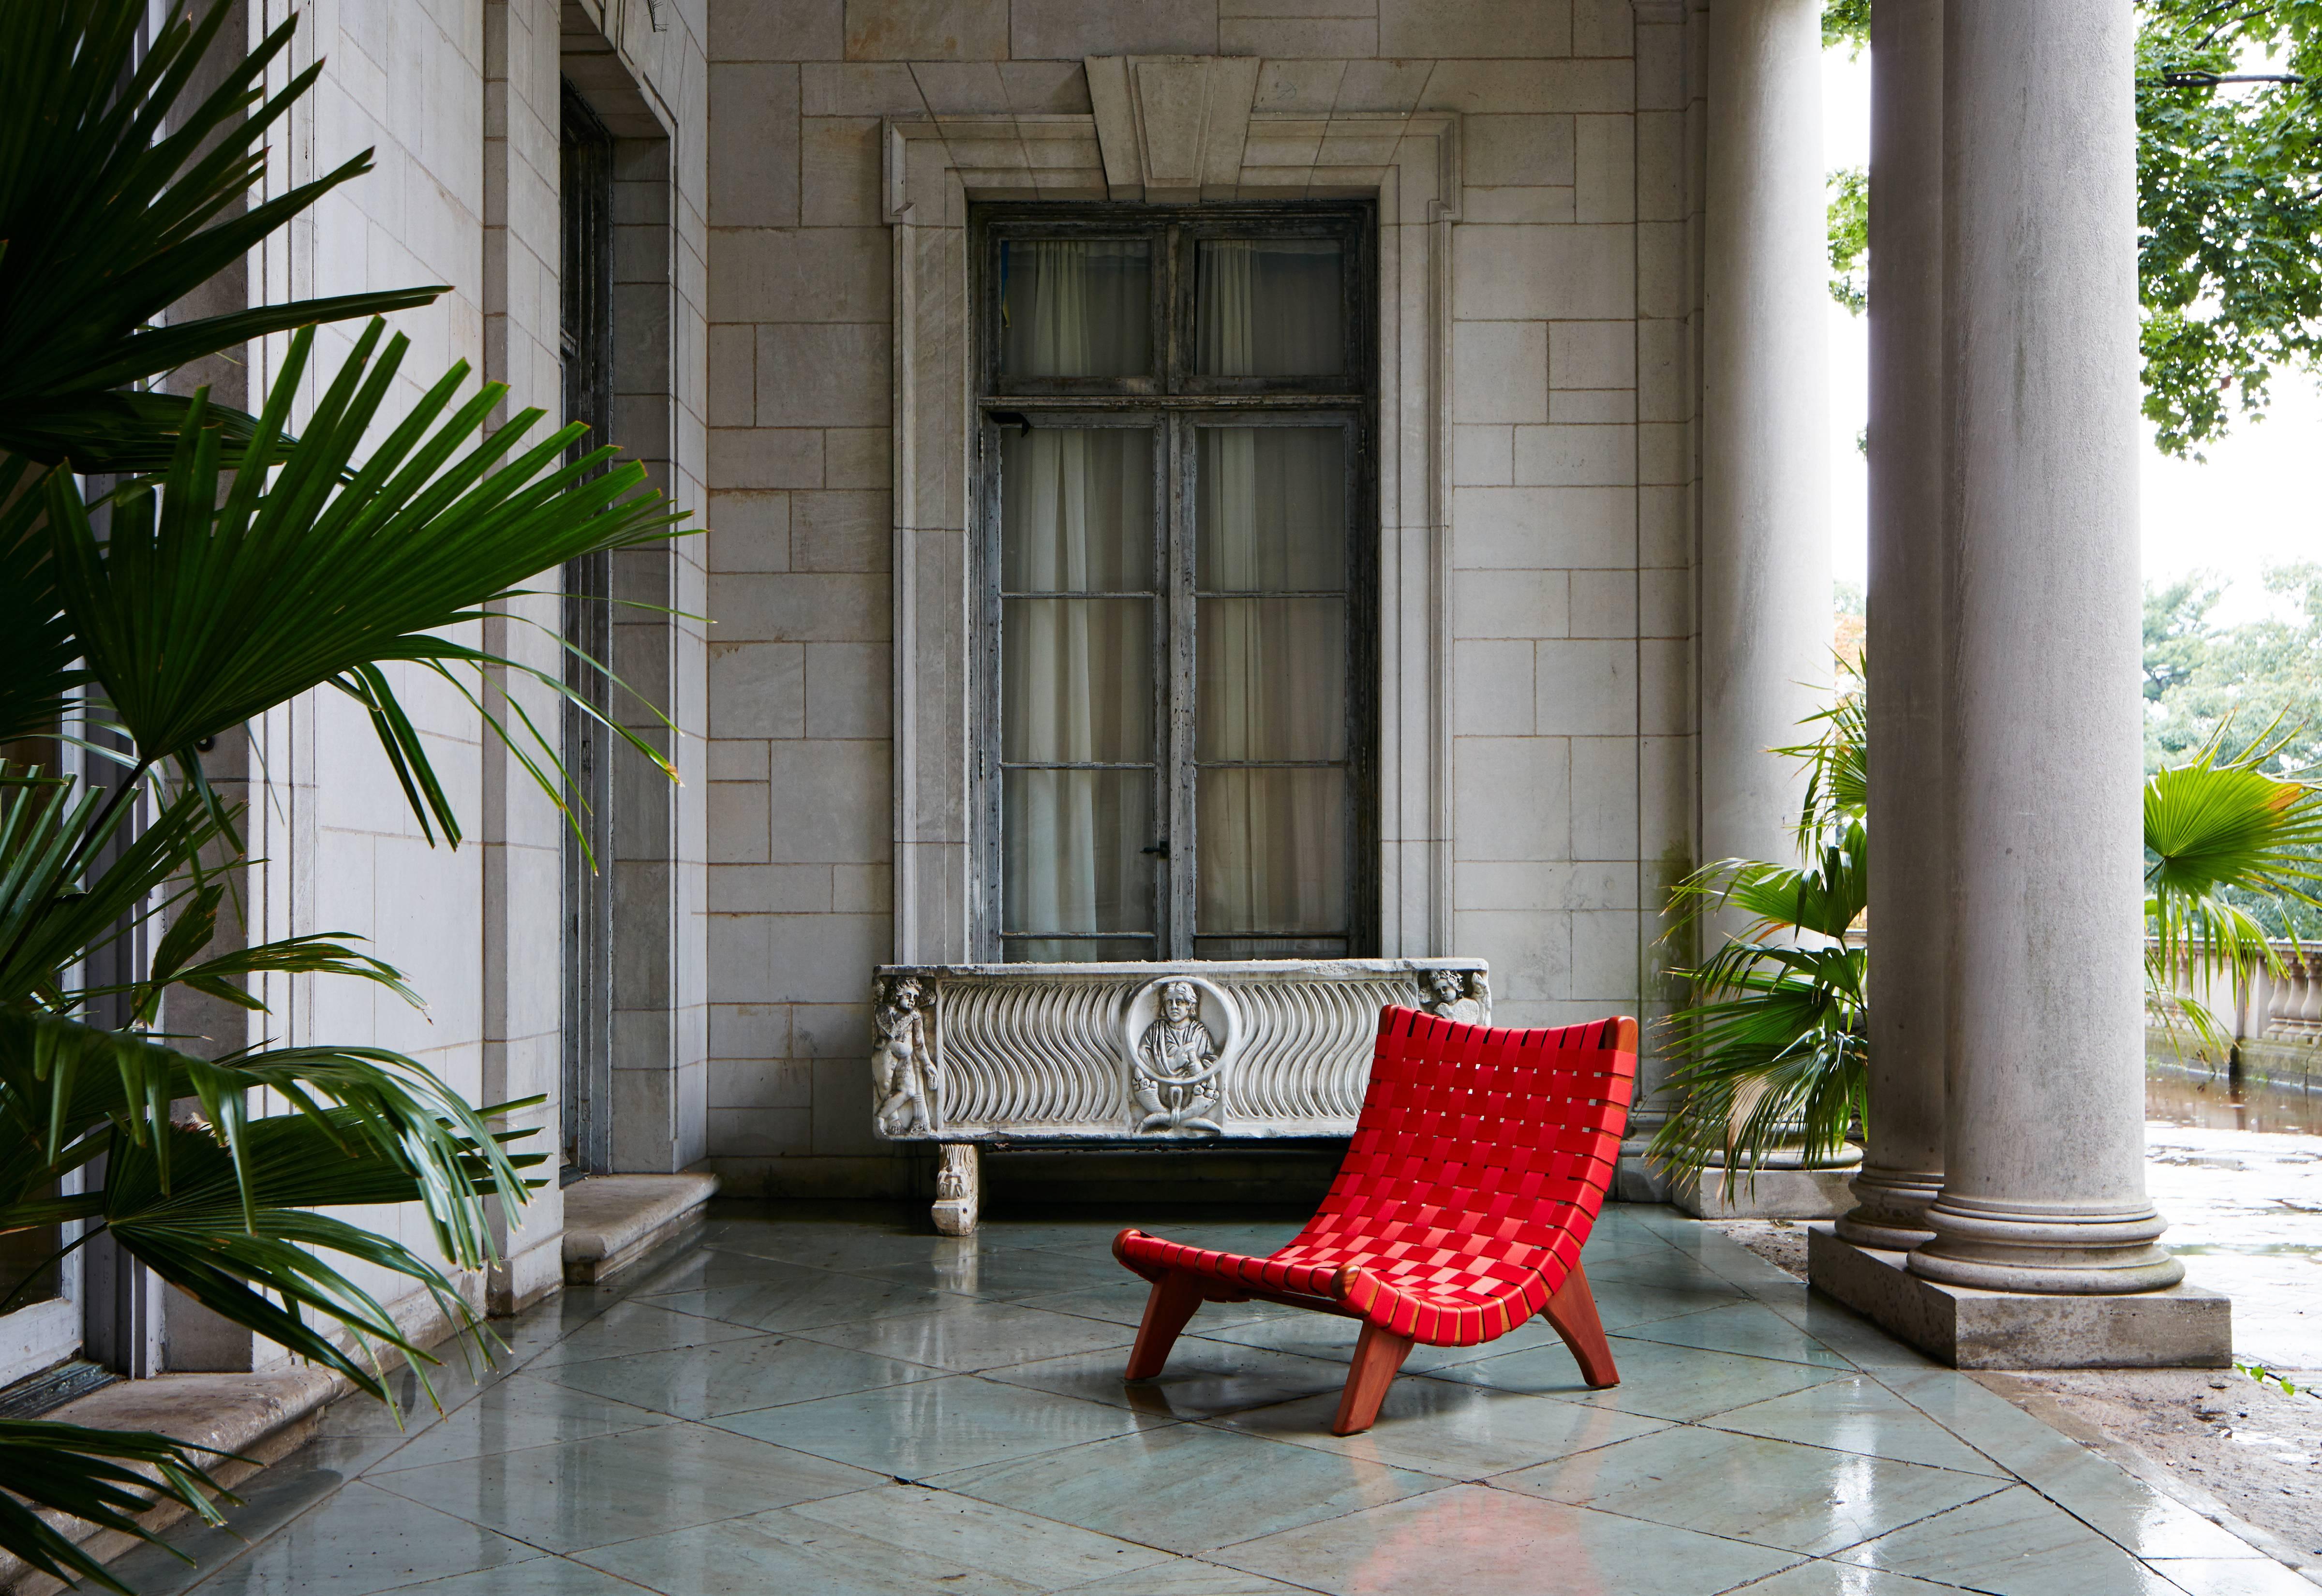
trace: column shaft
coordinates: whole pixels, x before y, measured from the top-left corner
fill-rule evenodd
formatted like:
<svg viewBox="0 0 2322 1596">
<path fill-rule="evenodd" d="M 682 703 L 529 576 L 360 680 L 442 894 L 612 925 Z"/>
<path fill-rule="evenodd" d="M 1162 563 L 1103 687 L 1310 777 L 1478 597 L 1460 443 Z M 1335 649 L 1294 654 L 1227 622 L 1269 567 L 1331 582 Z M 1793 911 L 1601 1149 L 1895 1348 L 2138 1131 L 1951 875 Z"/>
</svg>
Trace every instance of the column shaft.
<svg viewBox="0 0 2322 1596">
<path fill-rule="evenodd" d="M 1700 699 L 1703 857 L 1789 860 L 1804 781 L 1790 763 L 1766 751 L 1798 740 L 1797 721 L 1821 706 L 1828 679 L 1833 616 L 1828 524 L 1825 186 L 1822 153 L 1819 0 L 1720 0 L 1710 9 L 1705 185 Z"/>
<path fill-rule="evenodd" d="M 1852 1184 L 1859 1206 L 1836 1222 L 1838 1235 L 1859 1245 L 1904 1252 L 1932 1237 L 1921 1216 L 1941 1190 L 1944 1136 L 1944 1026 L 1950 873 L 1944 816 L 1943 742 L 1943 0 L 1884 0 L 1873 10 L 1869 335 L 1868 725 L 1869 915 L 1874 999 L 1870 1007 L 1866 1164 Z"/>
<path fill-rule="evenodd" d="M 1912 1272 L 1953 1285 L 2033 1292 L 2106 1293 L 2169 1286 L 2183 1271 L 2153 1240 L 2165 1227 L 2144 1192 L 2143 1082 L 2135 196 L 2132 7 L 2128 0 L 2027 5 L 2018 0 L 1948 0 L 1944 40 L 1943 240 L 1948 360 L 1945 754 L 1953 890 L 1946 1035 L 1948 1101 L 1944 1190 L 1924 1218 L 1935 1238 L 1910 1255 Z"/>
</svg>

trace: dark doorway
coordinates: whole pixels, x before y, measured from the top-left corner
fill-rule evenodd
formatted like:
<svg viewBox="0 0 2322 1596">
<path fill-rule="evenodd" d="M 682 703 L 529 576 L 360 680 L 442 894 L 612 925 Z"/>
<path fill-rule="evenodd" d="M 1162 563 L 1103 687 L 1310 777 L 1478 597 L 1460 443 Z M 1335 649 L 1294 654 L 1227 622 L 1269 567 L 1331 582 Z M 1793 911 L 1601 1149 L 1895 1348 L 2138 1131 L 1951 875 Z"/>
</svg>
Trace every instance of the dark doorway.
<svg viewBox="0 0 2322 1596">
<path fill-rule="evenodd" d="M 603 674 L 567 655 L 566 681 L 596 714 L 567 702 L 562 716 L 564 758 L 574 791 L 578 835 L 568 830 L 563 844 L 562 1064 L 561 1102 L 563 1177 L 568 1180 L 608 1169 L 611 1162 L 612 953 L 612 797 L 609 739 L 610 691 Z M 567 82 L 562 91 L 561 157 L 562 400 L 565 418 L 590 427 L 575 453 L 596 448 L 608 437 L 613 392 L 613 139 L 588 105 Z M 591 660 L 610 662 L 610 554 L 598 553 L 568 562 L 564 570 L 563 633 L 573 647 Z"/>
</svg>

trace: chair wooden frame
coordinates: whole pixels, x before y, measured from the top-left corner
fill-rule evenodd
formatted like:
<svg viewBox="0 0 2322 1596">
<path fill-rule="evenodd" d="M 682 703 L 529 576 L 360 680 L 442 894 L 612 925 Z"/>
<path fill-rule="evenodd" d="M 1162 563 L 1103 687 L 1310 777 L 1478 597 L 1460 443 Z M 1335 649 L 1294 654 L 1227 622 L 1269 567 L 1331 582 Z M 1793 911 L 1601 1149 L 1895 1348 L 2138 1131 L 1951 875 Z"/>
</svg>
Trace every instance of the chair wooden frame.
<svg viewBox="0 0 2322 1596">
<path fill-rule="evenodd" d="M 1633 1087 L 1638 1025 L 1626 1016 L 1571 1027 L 1522 1030 L 1470 1026 L 1395 1007 L 1383 1010 L 1369 1088 L 1347 1156 L 1322 1207 L 1288 1245 L 1265 1258 L 1200 1249 L 1127 1228 L 1114 1241 L 1115 1257 L 1153 1284 L 1125 1378 L 1143 1381 L 1159 1376 L 1178 1337 L 1203 1302 L 1260 1300 L 1357 1318 L 1364 1323 L 1332 1429 L 1342 1436 L 1370 1428 L 1394 1378 L 1415 1344 L 1478 1345 L 1542 1312 L 1573 1354 L 1589 1388 L 1617 1385 L 1619 1376 L 1579 1256 L 1608 1188 Z"/>
</svg>

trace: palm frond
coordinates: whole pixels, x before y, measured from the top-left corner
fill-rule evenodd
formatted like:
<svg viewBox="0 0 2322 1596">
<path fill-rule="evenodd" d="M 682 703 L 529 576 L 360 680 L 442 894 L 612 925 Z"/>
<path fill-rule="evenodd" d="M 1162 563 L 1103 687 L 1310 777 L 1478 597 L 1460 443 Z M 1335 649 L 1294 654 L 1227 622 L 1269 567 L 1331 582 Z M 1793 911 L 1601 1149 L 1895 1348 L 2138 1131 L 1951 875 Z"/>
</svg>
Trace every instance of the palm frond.
<svg viewBox="0 0 2322 1596">
<path fill-rule="evenodd" d="M 0 1419 L 0 1543 L 32 1567 L 64 1582 L 82 1578 L 126 1596 L 131 1590 L 78 1544 L 41 1517 L 43 1509 L 156 1545 L 167 1545 L 140 1524 L 135 1518 L 160 1496 L 182 1504 L 215 1526 L 224 1521 L 215 1502 L 235 1503 L 194 1458 L 197 1452 L 230 1456 L 151 1433 L 101 1429 L 50 1421 Z"/>
<path fill-rule="evenodd" d="M 53 734 L 62 722 L 73 692 L 89 679 L 87 671 L 77 664 L 78 652 L 50 577 L 49 547 L 40 529 L 41 471 L 22 457 L 0 455 L 0 745 L 24 737 Z"/>
<path fill-rule="evenodd" d="M 110 537 L 98 541 L 77 497 L 50 485 L 48 498 L 57 590 L 82 651 L 142 762 L 174 760 L 194 779 L 193 746 L 315 687 L 331 684 L 362 702 L 422 825 L 457 843 L 459 827 L 418 736 L 379 664 L 396 659 L 437 668 L 518 665 L 442 636 L 540 571 L 582 554 L 662 539 L 681 518 L 647 489 L 641 463 L 613 464 L 609 447 L 566 464 L 564 451 L 585 429 L 574 424 L 526 444 L 542 413 L 531 409 L 478 436 L 506 389 L 489 383 L 457 403 L 466 369 L 456 366 L 360 460 L 408 344 L 375 321 L 361 336 L 295 442 L 286 436 L 288 411 L 311 347 L 311 333 L 298 333 L 258 427 L 258 444 L 280 453 L 279 467 L 239 470 L 221 499 L 222 453 L 213 427 L 189 425 L 159 485 L 115 495 Z M 559 674 L 532 673 L 555 692 L 571 694 Z M 535 773 L 557 801 L 556 783 L 535 764 Z M 560 771 L 553 746 L 543 743 L 545 764 Z"/>
<path fill-rule="evenodd" d="M 50 465 L 69 458 L 80 471 L 151 470 L 164 464 L 194 411 L 183 397 L 123 391 L 132 383 L 270 333 L 425 305 L 443 290 L 435 287 L 299 301 L 164 324 L 166 310 L 334 188 L 370 169 L 369 150 L 316 179 L 235 211 L 263 174 L 267 136 L 315 82 L 322 64 L 310 64 L 269 96 L 262 86 L 288 45 L 297 20 L 288 20 L 245 53 L 236 50 L 215 87 L 197 102 L 180 105 L 202 61 L 215 49 L 231 7 L 219 0 L 198 20 L 171 15 L 138 52 L 146 0 L 14 0 L 0 10 L 0 451 Z M 229 457 L 250 433 L 250 417 L 218 421 Z"/>
<path fill-rule="evenodd" d="M 261 1199 L 249 1174 L 251 1126 L 247 1107 L 251 1091 L 269 1090 L 353 1158 L 377 1153 L 408 1175 L 443 1254 L 461 1268 L 480 1269 L 498 1256 L 481 1199 L 493 1194 L 517 1205 L 526 1197 L 519 1169 L 486 1122 L 507 1108 L 474 1108 L 417 1061 L 382 1048 L 312 1046 L 262 1049 L 215 1062 L 198 1059 L 133 1034 L 104 1031 L 69 1018 L 0 1008 L 0 1123 L 21 1134 L 0 1137 L 0 1203 L 24 1200 L 63 1172 L 103 1151 L 100 1138 L 118 1133 L 137 1146 L 152 1146 L 159 1186 L 169 1190 L 175 1141 L 164 1135 L 174 1103 L 190 1098 L 241 1174 L 245 1216 L 254 1216 Z"/>
</svg>

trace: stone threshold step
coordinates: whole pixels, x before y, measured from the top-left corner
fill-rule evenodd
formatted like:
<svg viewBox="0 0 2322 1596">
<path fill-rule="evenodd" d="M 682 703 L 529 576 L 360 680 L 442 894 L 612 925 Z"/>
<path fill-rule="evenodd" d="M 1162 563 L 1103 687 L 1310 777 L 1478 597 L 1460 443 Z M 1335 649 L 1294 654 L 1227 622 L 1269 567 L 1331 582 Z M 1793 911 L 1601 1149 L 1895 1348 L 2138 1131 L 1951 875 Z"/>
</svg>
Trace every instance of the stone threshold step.
<svg viewBox="0 0 2322 1596">
<path fill-rule="evenodd" d="M 699 1219 L 703 1208 L 718 1189 L 718 1177 L 709 1172 L 660 1175 L 603 1175 L 585 1178 L 563 1189 L 562 1259 L 565 1282 L 573 1285 L 596 1284 L 673 1239 Z"/>
</svg>

